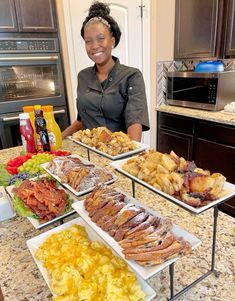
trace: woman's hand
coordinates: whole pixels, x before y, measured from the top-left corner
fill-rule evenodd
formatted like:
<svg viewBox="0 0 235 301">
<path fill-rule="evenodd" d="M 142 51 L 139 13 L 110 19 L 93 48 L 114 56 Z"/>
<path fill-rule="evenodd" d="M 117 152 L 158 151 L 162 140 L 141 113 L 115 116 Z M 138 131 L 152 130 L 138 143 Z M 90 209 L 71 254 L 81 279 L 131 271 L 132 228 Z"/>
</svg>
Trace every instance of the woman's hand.
<svg viewBox="0 0 235 301">
<path fill-rule="evenodd" d="M 65 137 L 69 136 L 78 131 L 82 128 L 82 123 L 79 121 L 75 120 L 73 123 L 62 132 L 62 139 L 67 138 Z"/>
<path fill-rule="evenodd" d="M 136 124 L 132 124 L 129 128 L 128 126 L 127 133 L 131 140 L 135 140 L 136 141 L 141 142 L 142 132 L 142 125 L 137 123 Z"/>
</svg>

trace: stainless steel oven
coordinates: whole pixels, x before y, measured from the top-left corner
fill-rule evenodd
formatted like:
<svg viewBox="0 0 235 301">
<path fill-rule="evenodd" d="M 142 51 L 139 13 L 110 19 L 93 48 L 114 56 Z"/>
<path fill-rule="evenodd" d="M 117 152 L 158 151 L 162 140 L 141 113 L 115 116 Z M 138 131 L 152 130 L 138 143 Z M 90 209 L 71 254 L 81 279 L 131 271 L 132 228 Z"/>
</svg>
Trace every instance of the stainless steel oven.
<svg viewBox="0 0 235 301">
<path fill-rule="evenodd" d="M 10 39 L 0 38 L 0 147 L 4 148 L 18 145 L 19 141 L 10 133 L 14 133 L 19 124 L 18 115 L 22 110 L 22 106 L 39 104 L 44 105 L 48 104 L 53 105 L 57 121 L 60 119 L 59 123 L 63 130 L 69 123 L 65 91 L 62 65 L 57 38 L 12 38 Z"/>
</svg>

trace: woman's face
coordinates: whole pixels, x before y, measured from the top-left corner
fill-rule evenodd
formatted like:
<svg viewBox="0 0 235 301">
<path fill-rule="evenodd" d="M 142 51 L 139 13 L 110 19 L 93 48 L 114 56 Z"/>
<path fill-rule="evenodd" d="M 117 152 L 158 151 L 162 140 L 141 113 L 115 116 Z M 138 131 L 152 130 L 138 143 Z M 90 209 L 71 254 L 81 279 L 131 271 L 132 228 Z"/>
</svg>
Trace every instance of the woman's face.
<svg viewBox="0 0 235 301">
<path fill-rule="evenodd" d="M 89 58 L 93 61 L 98 65 L 104 65 L 108 62 L 109 62 L 112 57 L 112 47 L 114 46 L 115 42 L 115 41 L 114 37 L 112 37 L 110 32 L 107 26 L 106 26 L 100 22 L 89 24 L 88 24 L 84 32 L 84 38 L 86 50 Z"/>
</svg>

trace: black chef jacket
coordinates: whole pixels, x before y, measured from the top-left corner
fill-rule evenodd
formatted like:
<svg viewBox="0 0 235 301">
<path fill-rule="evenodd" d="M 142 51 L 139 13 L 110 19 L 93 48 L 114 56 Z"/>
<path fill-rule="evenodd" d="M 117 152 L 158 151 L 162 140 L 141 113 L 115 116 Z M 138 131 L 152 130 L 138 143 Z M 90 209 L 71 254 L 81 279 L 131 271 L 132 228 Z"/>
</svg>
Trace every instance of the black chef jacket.
<svg viewBox="0 0 235 301">
<path fill-rule="evenodd" d="M 119 59 L 113 57 L 115 64 L 112 69 L 107 78 L 104 82 L 100 83 L 96 75 L 96 71 L 95 66 L 87 68 L 79 72 L 78 76 L 77 99 L 77 109 L 78 111 L 77 120 L 82 122 L 84 127 L 89 129 L 101 126 L 105 126 L 111 130 L 112 132 L 119 131 L 127 132 L 127 128 L 133 124 L 138 123 L 142 125 L 143 131 L 149 130 L 149 123 L 145 86 L 142 74 L 138 69 L 130 67 L 120 64 Z"/>
</svg>

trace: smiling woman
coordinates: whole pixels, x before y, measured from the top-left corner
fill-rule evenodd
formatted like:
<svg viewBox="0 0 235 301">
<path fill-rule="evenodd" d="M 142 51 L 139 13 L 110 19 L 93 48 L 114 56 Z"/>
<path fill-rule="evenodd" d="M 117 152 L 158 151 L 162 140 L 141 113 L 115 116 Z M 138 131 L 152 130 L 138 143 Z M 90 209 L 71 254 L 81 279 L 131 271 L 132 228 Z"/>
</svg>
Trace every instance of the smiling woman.
<svg viewBox="0 0 235 301">
<path fill-rule="evenodd" d="M 81 35 L 84 39 L 86 51 L 89 58 L 95 63 L 93 67 L 89 67 L 79 72 L 78 76 L 77 99 L 77 109 L 78 113 L 76 121 L 62 133 L 63 138 L 83 128 L 88 129 L 104 126 L 113 132 L 120 131 L 127 133 L 131 139 L 139 141 L 141 140 L 142 131 L 149 130 L 149 123 L 146 97 L 145 86 L 142 74 L 138 69 L 120 64 L 119 59 L 112 55 L 112 49 L 118 45 L 121 36 L 121 32 L 117 23 L 110 15 L 110 10 L 106 3 L 95 1 L 90 8 L 88 15 L 83 23 L 81 30 Z"/>
<path fill-rule="evenodd" d="M 115 43 L 115 40 L 111 33 L 109 28 L 105 24 L 103 18 L 93 18 L 86 24 L 86 28 L 84 36 L 86 50 L 88 55 L 91 60 L 95 62 L 97 69 L 97 75 L 101 83 L 107 78 L 107 72 L 112 69 L 114 65 L 114 61 L 111 54 L 113 48 Z"/>
</svg>

